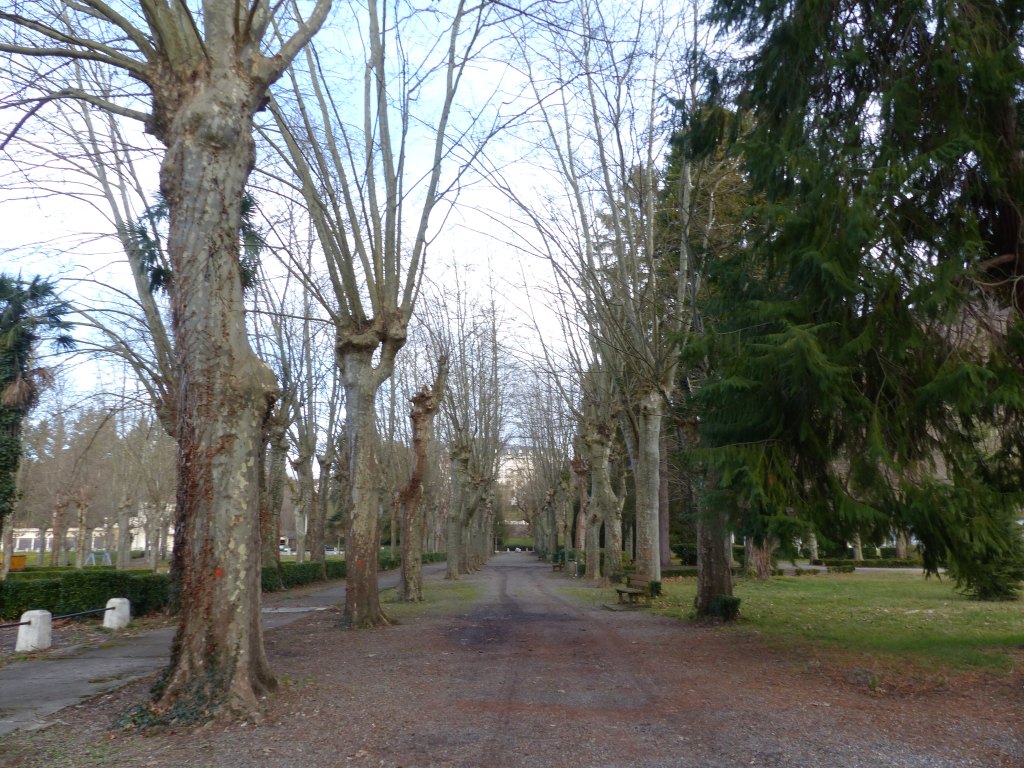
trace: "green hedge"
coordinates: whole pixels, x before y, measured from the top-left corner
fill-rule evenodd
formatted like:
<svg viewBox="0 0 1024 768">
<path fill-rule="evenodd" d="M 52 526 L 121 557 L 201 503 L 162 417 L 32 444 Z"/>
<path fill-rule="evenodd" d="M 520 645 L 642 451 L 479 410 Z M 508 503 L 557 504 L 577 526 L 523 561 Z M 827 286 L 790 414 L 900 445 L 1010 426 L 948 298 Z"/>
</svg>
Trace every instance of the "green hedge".
<svg viewBox="0 0 1024 768">
<path fill-rule="evenodd" d="M 872 567 L 870 568 L 921 568 L 923 563 L 919 560 L 907 559 L 902 560 L 892 559 L 873 559 L 857 560 L 841 558 L 828 558 L 814 561 L 814 564 L 832 567 L 839 566 Z"/>
<path fill-rule="evenodd" d="M 169 576 L 144 572 L 120 571 L 106 566 L 86 569 L 40 569 L 9 574 L 9 579 L 0 583 L 0 619 L 17 619 L 27 610 L 43 609 L 59 615 L 105 607 L 107 600 L 113 597 L 128 597 L 133 615 L 139 616 L 166 608 L 169 598 Z M 262 591 L 271 592 L 320 581 L 341 579 L 347 576 L 346 561 L 339 559 L 329 559 L 323 564 L 312 562 L 303 563 L 282 562 L 279 567 L 267 566 L 262 569 L 261 580 Z M 400 566 L 400 559 L 381 556 L 380 570 L 389 570 Z M 446 561 L 445 553 L 423 553 L 423 563 Z"/>
<path fill-rule="evenodd" d="M 108 573 L 117 571 L 113 566 L 90 566 L 84 569 L 78 569 L 73 566 L 64 566 L 62 567 L 31 567 L 21 571 L 12 571 L 8 573 L 7 579 L 26 580 L 50 578 L 59 578 L 69 573 L 83 571 L 91 573 Z"/>
<path fill-rule="evenodd" d="M 136 575 L 132 575 L 128 583 L 128 592 L 126 596 L 130 601 L 132 613 L 138 617 L 152 612 L 163 610 L 168 606 L 170 591 L 170 580 L 168 574 L 144 573 Z"/>
<path fill-rule="evenodd" d="M 0 619 L 18 619 L 25 611 L 40 609 L 53 611 L 59 603 L 61 582 L 55 579 L 40 579 L 38 580 L 24 580 L 0 582 Z"/>
<path fill-rule="evenodd" d="M 54 613 L 60 615 L 104 607 L 110 597 L 127 597 L 131 576 L 125 572 L 111 571 L 93 572 L 78 570 L 62 576 L 60 580 L 61 587 L 60 600 Z"/>
<path fill-rule="evenodd" d="M 136 575 L 129 572 L 109 570 L 99 571 L 91 570 L 83 571 L 78 570 L 65 573 L 58 578 L 25 580 L 21 579 L 0 582 L 0 619 L 17 619 L 27 610 L 47 610 L 56 616 L 105 607 L 111 597 L 126 597 L 130 601 L 133 615 L 138 616 L 165 608 L 168 600 L 169 582 L 167 575 L 146 573 Z"/>
<path fill-rule="evenodd" d="M 328 560 L 326 563 L 326 575 L 328 580 L 332 580 L 345 578 L 347 574 L 347 564 L 345 560 L 341 559 L 342 560 Z"/>
</svg>

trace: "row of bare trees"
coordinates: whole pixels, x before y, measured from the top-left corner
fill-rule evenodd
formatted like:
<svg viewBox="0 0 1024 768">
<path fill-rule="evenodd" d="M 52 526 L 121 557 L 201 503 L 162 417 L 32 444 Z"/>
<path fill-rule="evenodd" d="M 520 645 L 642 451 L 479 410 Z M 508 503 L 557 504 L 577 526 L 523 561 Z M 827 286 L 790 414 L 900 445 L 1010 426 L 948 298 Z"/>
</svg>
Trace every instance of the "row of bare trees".
<svg viewBox="0 0 1024 768">
<path fill-rule="evenodd" d="M 116 236 L 131 279 L 101 294 L 86 280 L 78 287 L 94 350 L 126 360 L 148 394 L 163 431 L 177 442 L 174 570 L 183 598 L 171 666 L 153 706 L 157 713 L 177 707 L 247 713 L 274 682 L 263 652 L 258 610 L 260 565 L 274 561 L 287 480 L 294 479 L 297 550 L 321 561 L 327 522 L 343 521 L 349 574 L 344 619 L 353 628 L 387 623 L 376 588 L 382 522 L 408 547 L 403 593 L 419 597 L 415 552 L 429 538 L 420 511 L 445 511 L 449 577 L 477 569 L 490 552 L 497 511 L 499 459 L 509 440 L 513 392 L 530 406 L 521 423 L 537 482 L 517 500 L 531 511 L 535 535 L 552 549 L 568 539 L 578 498 L 577 549 L 586 550 L 589 577 L 613 578 L 621 567 L 625 467 L 635 496 L 634 533 L 638 568 L 656 581 L 666 557 L 663 416 L 679 395 L 679 349 L 696 322 L 693 297 L 699 280 L 691 243 L 712 228 L 715 179 L 729 169 L 687 163 L 670 196 L 659 170 L 670 134 L 661 97 L 699 87 L 685 53 L 699 47 L 696 18 L 591 1 L 537 5 L 445 3 L 421 12 L 400 2 L 345 6 L 226 2 L 113 4 L 99 0 L 11 3 L 0 13 L 9 84 L 18 96 L 2 147 L 21 147 L 13 185 L 40 185 L 56 167 L 105 223 L 98 235 Z M 542 346 L 548 376 L 518 387 L 505 321 L 494 293 L 475 302 L 455 278 L 430 298 L 423 339 L 405 372 L 397 361 L 410 340 L 429 246 L 465 184 L 486 178 L 520 213 L 506 223 L 519 248 L 544 258 L 561 286 L 563 329 Z M 541 186 L 527 185 L 491 149 L 515 127 L 530 132 L 528 160 L 545 175 Z M 669 259 L 662 250 L 665 207 L 675 212 L 679 248 Z M 478 71 L 500 59 L 512 65 L 482 80 Z M 602 572 L 598 541 L 603 528 L 607 553 Z M 261 199 L 254 212 L 246 187 Z"/>
</svg>

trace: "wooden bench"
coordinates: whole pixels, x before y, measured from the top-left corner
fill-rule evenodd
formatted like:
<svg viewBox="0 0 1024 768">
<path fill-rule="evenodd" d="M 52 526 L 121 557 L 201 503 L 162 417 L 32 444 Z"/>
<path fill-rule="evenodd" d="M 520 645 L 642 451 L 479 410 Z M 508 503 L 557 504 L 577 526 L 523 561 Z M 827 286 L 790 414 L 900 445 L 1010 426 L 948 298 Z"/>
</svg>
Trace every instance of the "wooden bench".
<svg viewBox="0 0 1024 768">
<path fill-rule="evenodd" d="M 560 571 L 564 570 L 564 561 L 555 559 L 552 564 L 553 571 Z"/>
<path fill-rule="evenodd" d="M 620 603 L 625 603 L 628 595 L 628 604 L 636 604 L 639 597 L 649 602 L 650 594 L 650 580 L 638 574 L 629 574 L 625 583 L 615 587 L 618 597 Z"/>
</svg>

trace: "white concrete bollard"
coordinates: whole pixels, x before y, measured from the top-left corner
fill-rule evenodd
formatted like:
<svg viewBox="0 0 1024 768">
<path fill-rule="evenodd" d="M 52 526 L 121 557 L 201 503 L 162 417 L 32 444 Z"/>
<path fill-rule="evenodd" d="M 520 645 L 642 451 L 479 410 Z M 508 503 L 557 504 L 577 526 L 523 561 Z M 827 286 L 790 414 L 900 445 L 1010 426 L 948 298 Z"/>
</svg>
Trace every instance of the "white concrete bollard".
<svg viewBox="0 0 1024 768">
<path fill-rule="evenodd" d="M 52 642 L 52 614 L 45 610 L 31 610 L 22 614 L 20 621 L 29 623 L 19 627 L 16 645 L 16 652 L 29 652 L 50 649 Z"/>
<path fill-rule="evenodd" d="M 128 598 L 110 598 L 106 605 L 107 609 L 104 615 L 104 627 L 110 629 L 118 630 L 127 627 L 130 621 L 130 604 Z"/>
</svg>

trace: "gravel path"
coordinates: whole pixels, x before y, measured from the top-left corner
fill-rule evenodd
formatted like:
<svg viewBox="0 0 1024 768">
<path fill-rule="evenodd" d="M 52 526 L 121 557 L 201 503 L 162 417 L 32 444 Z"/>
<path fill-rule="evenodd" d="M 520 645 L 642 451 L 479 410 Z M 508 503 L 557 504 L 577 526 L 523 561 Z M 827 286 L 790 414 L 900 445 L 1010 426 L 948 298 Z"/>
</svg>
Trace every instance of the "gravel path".
<svg viewBox="0 0 1024 768">
<path fill-rule="evenodd" d="M 942 690 L 906 695 L 877 695 L 845 669 L 767 649 L 750 631 L 691 624 L 638 611 L 609 611 L 580 593 L 581 584 L 557 573 L 525 552 L 496 555 L 482 571 L 468 579 L 483 597 L 450 611 L 438 606 L 406 616 L 399 624 L 379 630 L 348 633 L 337 628 L 337 612 L 323 611 L 267 633 L 268 653 L 283 686 L 269 699 L 260 724 L 207 727 L 188 732 L 147 735 L 108 732 L 111 717 L 146 694 L 140 683 L 59 715 L 64 725 L 0 740 L 0 766 L 155 766 L 277 767 L 390 766 L 500 767 L 567 766 L 733 768 L 737 766 L 927 768 L 1024 766 L 1024 691 L 1020 677 L 963 679 Z"/>
</svg>

